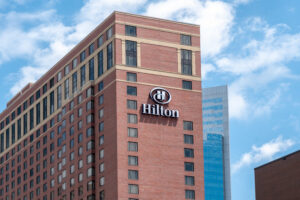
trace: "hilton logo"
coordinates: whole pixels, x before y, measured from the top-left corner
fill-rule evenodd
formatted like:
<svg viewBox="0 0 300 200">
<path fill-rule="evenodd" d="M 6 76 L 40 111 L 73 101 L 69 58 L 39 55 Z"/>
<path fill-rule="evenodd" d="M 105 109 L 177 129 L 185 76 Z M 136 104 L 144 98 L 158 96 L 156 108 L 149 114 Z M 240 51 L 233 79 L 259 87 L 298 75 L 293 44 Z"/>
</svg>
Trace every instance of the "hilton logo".
<svg viewBox="0 0 300 200">
<path fill-rule="evenodd" d="M 156 103 L 158 103 L 154 105 L 152 104 L 142 104 L 142 114 L 154 115 L 159 116 L 163 116 L 167 117 L 178 118 L 179 116 L 179 112 L 178 110 L 174 110 L 164 109 L 163 105 L 168 104 L 171 101 L 172 97 L 171 95 L 166 89 L 158 87 L 156 87 L 152 89 L 149 94 L 150 98 Z M 162 105 L 158 105 L 161 104 L 163 104 Z"/>
</svg>

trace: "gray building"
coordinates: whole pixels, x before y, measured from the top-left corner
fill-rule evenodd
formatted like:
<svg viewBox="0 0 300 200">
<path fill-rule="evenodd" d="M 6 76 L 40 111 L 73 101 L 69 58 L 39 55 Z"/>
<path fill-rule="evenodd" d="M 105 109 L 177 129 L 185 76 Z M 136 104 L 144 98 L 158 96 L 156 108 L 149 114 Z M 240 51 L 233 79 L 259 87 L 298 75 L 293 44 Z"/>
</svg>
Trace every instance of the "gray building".
<svg viewBox="0 0 300 200">
<path fill-rule="evenodd" d="M 227 86 L 220 86 L 216 87 L 208 88 L 203 88 L 202 111 L 203 109 L 203 140 L 204 162 L 204 174 L 205 196 L 205 200 L 231 200 L 231 190 L 230 167 L 229 133 L 229 129 L 228 102 L 228 91 Z"/>
</svg>

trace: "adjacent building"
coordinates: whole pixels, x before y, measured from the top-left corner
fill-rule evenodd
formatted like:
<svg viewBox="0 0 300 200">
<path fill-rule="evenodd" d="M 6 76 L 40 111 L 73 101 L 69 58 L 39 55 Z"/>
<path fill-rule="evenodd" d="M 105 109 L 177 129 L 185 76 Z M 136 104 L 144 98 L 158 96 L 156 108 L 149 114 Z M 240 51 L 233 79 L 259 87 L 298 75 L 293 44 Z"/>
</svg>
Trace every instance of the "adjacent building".
<svg viewBox="0 0 300 200">
<path fill-rule="evenodd" d="M 152 199 L 176 200 L 189 199 L 204 200 L 203 156 L 201 67 L 200 60 L 200 27 L 196 25 L 118 12 L 114 12 L 97 27 L 36 82 L 25 87 L 7 103 L 7 107 L 0 115 L 0 200 L 12 200 L 16 199 L 31 200 L 73 199 L 78 200 L 113 200 L 120 199 L 125 200 Z"/>
<path fill-rule="evenodd" d="M 300 150 L 270 162 L 259 167 L 255 168 L 255 180 L 256 200 L 296 200 L 300 199 Z"/>
<path fill-rule="evenodd" d="M 220 87 L 203 88 L 202 104 L 203 106 L 202 110 L 203 122 L 203 140 L 204 162 L 204 174 L 205 196 L 205 200 L 231 200 L 230 158 L 229 139 L 228 104 L 228 95 L 227 86 L 218 86 Z"/>
</svg>

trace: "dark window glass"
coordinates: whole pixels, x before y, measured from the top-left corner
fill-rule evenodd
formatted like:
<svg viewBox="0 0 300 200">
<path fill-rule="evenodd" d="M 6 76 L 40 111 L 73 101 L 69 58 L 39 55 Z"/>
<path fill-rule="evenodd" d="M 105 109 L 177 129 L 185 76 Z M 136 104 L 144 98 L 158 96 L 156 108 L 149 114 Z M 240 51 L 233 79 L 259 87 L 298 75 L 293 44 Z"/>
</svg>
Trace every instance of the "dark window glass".
<svg viewBox="0 0 300 200">
<path fill-rule="evenodd" d="M 189 35 L 185 35 L 181 34 L 181 44 L 184 45 L 191 45 L 191 36 Z"/>
<path fill-rule="evenodd" d="M 100 47 L 103 43 L 103 35 L 101 35 L 98 39 L 98 47 Z"/>
<path fill-rule="evenodd" d="M 17 113 L 18 115 L 21 114 L 21 107 L 20 105 L 17 109 Z"/>
<path fill-rule="evenodd" d="M 18 119 L 17 124 L 17 139 L 20 139 L 22 134 L 21 131 L 21 119 Z"/>
<path fill-rule="evenodd" d="M 182 49 L 181 52 L 181 60 L 182 74 L 188 75 L 192 75 L 192 52 L 190 50 L 186 50 Z"/>
<path fill-rule="evenodd" d="M 10 121 L 10 120 L 9 116 L 8 116 L 5 121 L 6 121 L 6 125 L 8 125 Z"/>
<path fill-rule="evenodd" d="M 128 179 L 133 180 L 138 180 L 138 171 L 136 170 L 128 170 Z"/>
<path fill-rule="evenodd" d="M 40 91 L 39 89 L 36 93 L 36 99 L 39 99 L 40 97 Z"/>
<path fill-rule="evenodd" d="M 112 27 L 110 27 L 106 32 L 106 40 L 109 40 L 112 36 Z"/>
<path fill-rule="evenodd" d="M 9 129 L 6 129 L 6 148 L 9 148 L 10 144 L 10 134 Z"/>
<path fill-rule="evenodd" d="M 98 91 L 102 91 L 104 87 L 104 84 L 102 80 L 100 83 L 99 81 L 98 87 Z"/>
<path fill-rule="evenodd" d="M 73 69 L 77 66 L 78 62 L 77 64 L 77 58 L 75 58 L 72 62 L 72 67 Z"/>
<path fill-rule="evenodd" d="M 190 135 L 184 134 L 184 143 L 187 144 L 193 144 L 194 142 L 193 135 Z"/>
<path fill-rule="evenodd" d="M 54 92 L 53 90 L 50 94 L 50 113 L 51 115 L 54 111 Z"/>
<path fill-rule="evenodd" d="M 43 98 L 43 119 L 46 119 L 47 117 L 47 97 Z"/>
<path fill-rule="evenodd" d="M 11 131 L 12 129 L 11 135 L 12 133 L 12 144 L 16 143 L 15 142 L 15 124 L 12 124 Z"/>
<path fill-rule="evenodd" d="M 133 41 L 126 40 L 126 65 L 133 66 L 137 66 L 137 43 Z"/>
<path fill-rule="evenodd" d="M 131 151 L 138 152 L 138 143 L 136 142 L 128 142 L 128 151 Z"/>
<path fill-rule="evenodd" d="M 74 74 L 73 72 L 72 79 L 72 93 L 75 93 L 77 90 L 77 72 L 75 72 Z"/>
<path fill-rule="evenodd" d="M 185 198 L 188 199 L 195 199 L 195 191 L 193 190 L 185 190 Z"/>
<path fill-rule="evenodd" d="M 60 84 L 57 88 L 57 109 L 59 109 L 62 105 L 62 87 Z"/>
<path fill-rule="evenodd" d="M 190 162 L 186 162 L 184 163 L 185 171 L 194 171 L 194 163 Z"/>
<path fill-rule="evenodd" d="M 43 87 L 43 93 L 44 95 L 47 91 L 47 84 L 44 84 Z"/>
<path fill-rule="evenodd" d="M 94 80 L 94 58 L 93 58 L 89 60 L 89 80 Z"/>
<path fill-rule="evenodd" d="M 134 73 L 127 72 L 127 81 L 136 82 L 137 80 L 137 75 L 138 74 Z"/>
<path fill-rule="evenodd" d="M 194 176 L 185 176 L 185 185 L 195 186 L 194 185 L 195 183 Z"/>
<path fill-rule="evenodd" d="M 82 87 L 85 83 L 85 65 L 83 65 L 80 69 L 80 86 Z"/>
<path fill-rule="evenodd" d="M 50 87 L 51 89 L 54 85 L 54 77 L 50 79 Z"/>
<path fill-rule="evenodd" d="M 11 119 L 14 120 L 15 118 L 15 111 L 13 111 L 11 115 Z"/>
<path fill-rule="evenodd" d="M 84 51 L 80 53 L 80 62 L 83 62 L 86 57 L 86 55 L 85 51 Z"/>
<path fill-rule="evenodd" d="M 107 70 L 109 70 L 113 65 L 113 52 L 112 41 L 111 43 L 107 45 Z"/>
<path fill-rule="evenodd" d="M 33 104 L 34 100 L 34 96 L 32 95 L 29 100 L 31 106 Z"/>
<path fill-rule="evenodd" d="M 32 107 L 30 110 L 30 114 L 29 112 L 30 116 L 30 130 L 33 129 L 34 125 L 34 110 Z"/>
<path fill-rule="evenodd" d="M 40 103 L 36 104 L 36 124 L 38 125 L 40 122 Z"/>
<path fill-rule="evenodd" d="M 27 132 L 27 114 L 28 113 L 24 114 L 23 119 L 23 134 L 25 135 Z"/>
<path fill-rule="evenodd" d="M 27 102 L 26 100 L 23 104 L 23 111 L 27 109 Z"/>
<path fill-rule="evenodd" d="M 89 47 L 89 55 L 91 55 L 94 51 L 94 43 L 92 43 Z"/>
<path fill-rule="evenodd" d="M 185 147 L 184 152 L 185 157 L 188 157 L 193 158 L 194 156 L 194 150 L 192 149 L 186 148 Z"/>
<path fill-rule="evenodd" d="M 183 126 L 184 130 L 193 130 L 193 122 L 191 121 L 183 121 Z"/>
<path fill-rule="evenodd" d="M 127 86 L 127 94 L 130 95 L 137 96 L 137 88 L 132 86 Z"/>
<path fill-rule="evenodd" d="M 192 90 L 192 81 L 187 81 L 183 80 L 182 83 L 182 88 L 185 89 Z"/>
<path fill-rule="evenodd" d="M 104 96 L 102 95 L 100 96 L 99 97 L 99 105 L 102 105 L 104 101 Z"/>
<path fill-rule="evenodd" d="M 104 71 L 103 68 L 103 50 L 101 50 L 98 54 L 98 77 L 102 75 Z"/>
<path fill-rule="evenodd" d="M 132 36 L 137 36 L 136 29 L 136 27 L 134 26 L 125 25 L 125 35 Z"/>
</svg>

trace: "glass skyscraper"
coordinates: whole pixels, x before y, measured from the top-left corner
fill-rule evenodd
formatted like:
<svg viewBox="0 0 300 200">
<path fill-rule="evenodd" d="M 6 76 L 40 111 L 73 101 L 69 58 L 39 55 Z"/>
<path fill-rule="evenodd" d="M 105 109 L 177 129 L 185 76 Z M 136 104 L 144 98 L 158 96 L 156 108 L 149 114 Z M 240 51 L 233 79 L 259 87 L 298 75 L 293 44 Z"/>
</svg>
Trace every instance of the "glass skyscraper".
<svg viewBox="0 0 300 200">
<path fill-rule="evenodd" d="M 203 140 L 204 162 L 204 176 L 205 196 L 205 200 L 231 200 L 230 165 L 229 140 L 228 111 L 228 95 L 227 86 L 218 86 L 220 87 L 203 88 L 203 98 L 202 102 L 203 108 Z"/>
</svg>

